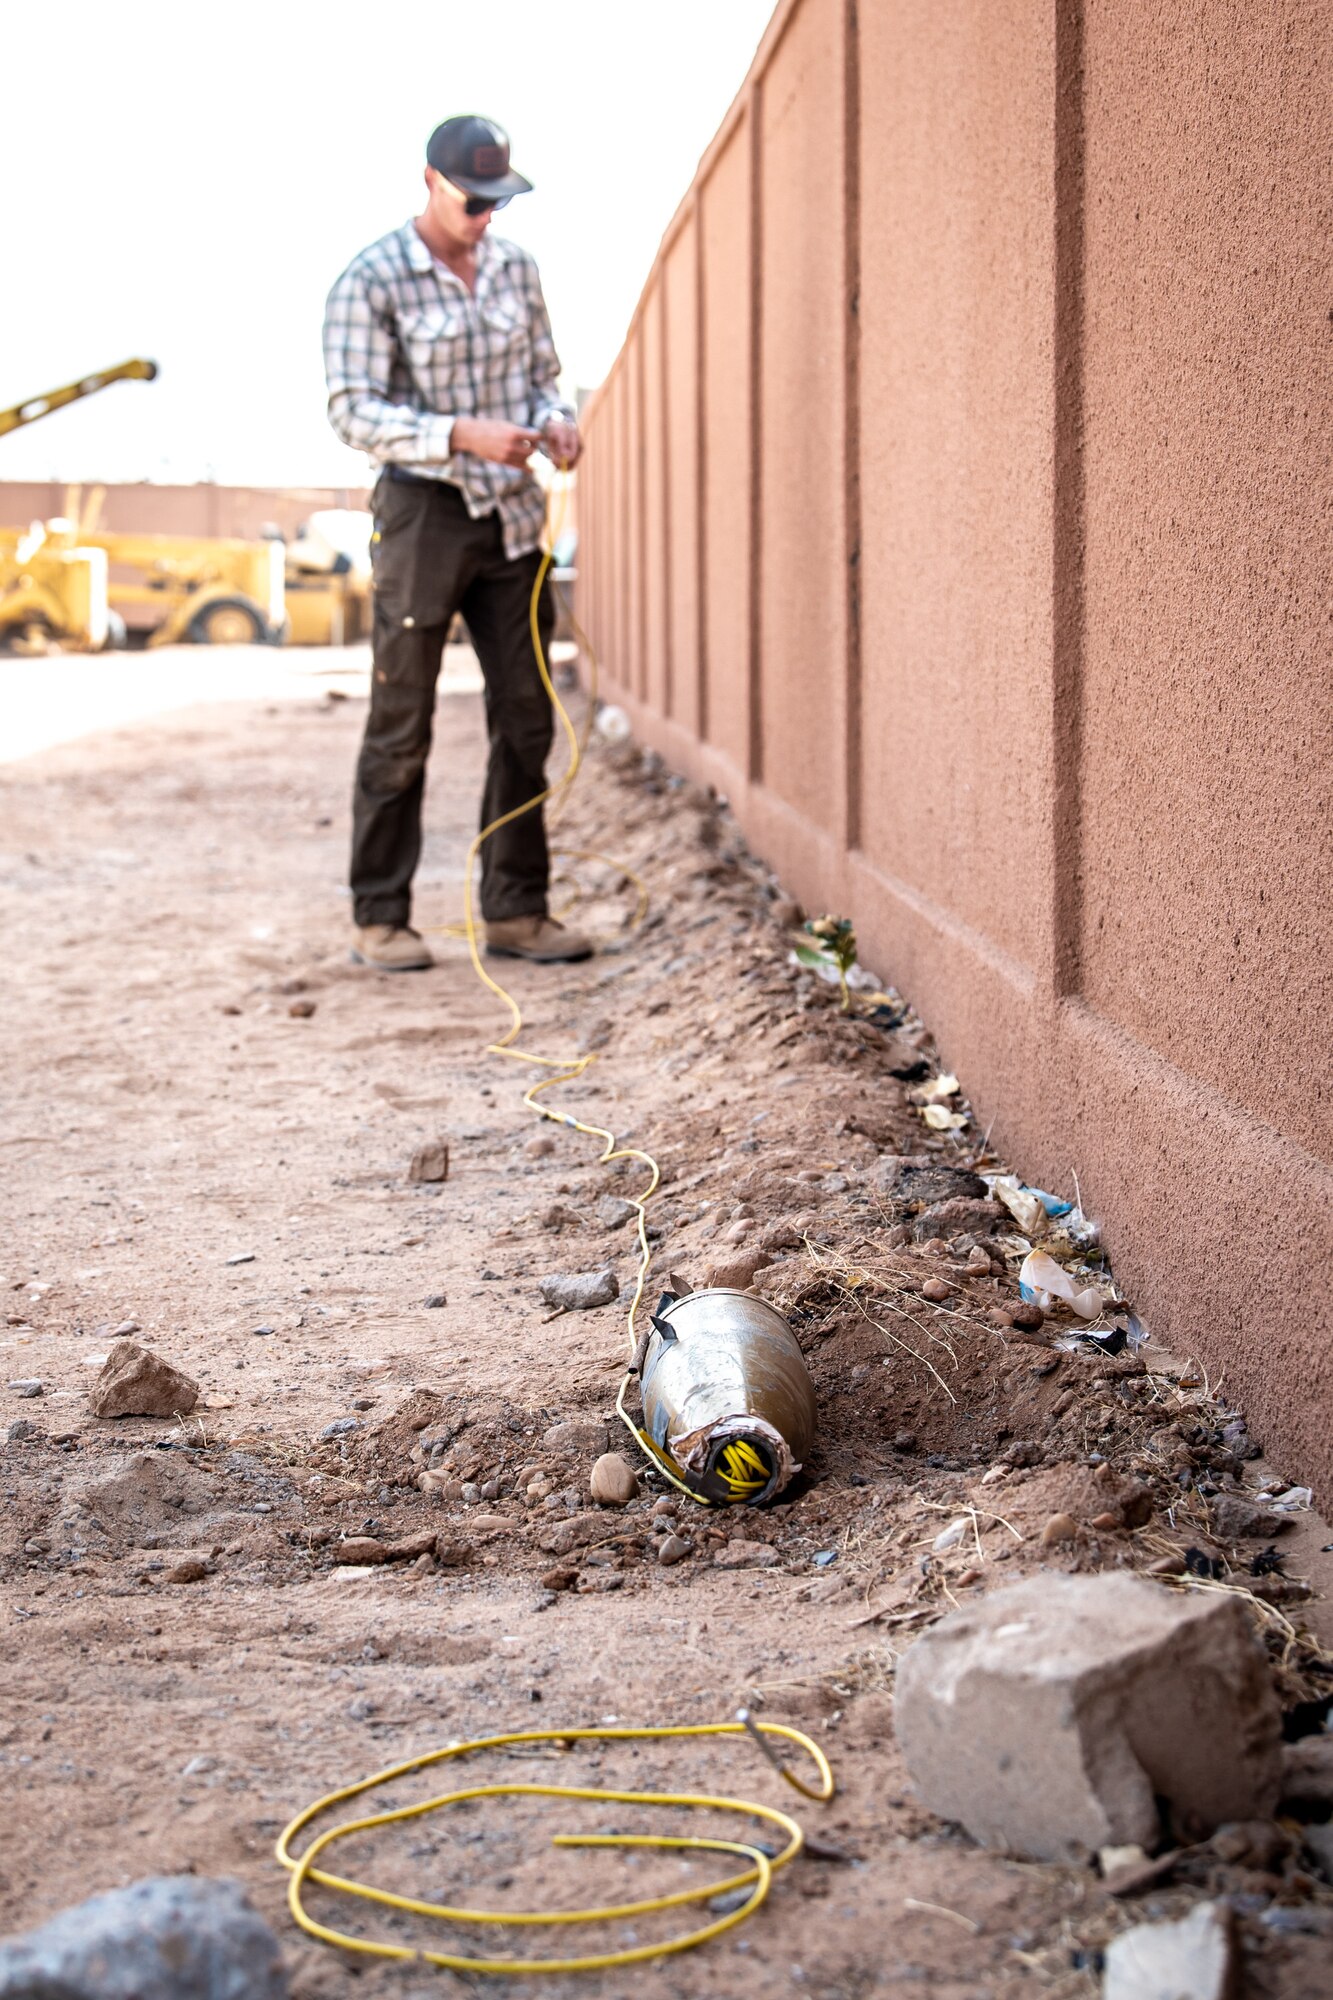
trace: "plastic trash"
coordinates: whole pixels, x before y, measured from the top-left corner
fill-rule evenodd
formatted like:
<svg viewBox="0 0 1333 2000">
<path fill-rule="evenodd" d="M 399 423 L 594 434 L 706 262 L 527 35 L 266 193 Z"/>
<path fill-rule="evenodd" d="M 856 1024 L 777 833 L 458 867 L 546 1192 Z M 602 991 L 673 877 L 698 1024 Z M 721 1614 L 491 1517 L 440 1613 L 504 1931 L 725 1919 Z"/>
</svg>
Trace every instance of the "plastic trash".
<svg viewBox="0 0 1333 2000">
<path fill-rule="evenodd" d="M 1313 1505 L 1313 1493 L 1310 1487 L 1294 1486 L 1266 1500 L 1266 1504 L 1274 1511 L 1285 1513 L 1310 1510 Z"/>
<path fill-rule="evenodd" d="M 1019 1274 L 1020 1293 L 1024 1299 L 1036 1303 L 1046 1311 L 1056 1299 L 1068 1304 L 1075 1313 L 1087 1320 L 1095 1319 L 1112 1300 L 1095 1285 L 1079 1286 L 1075 1279 L 1042 1250 L 1032 1250 L 1024 1261 Z"/>
<path fill-rule="evenodd" d="M 1018 1224 L 1024 1235 L 1030 1238 L 1038 1234 L 1044 1225 L 1047 1212 L 1036 1192 L 1026 1187 L 1013 1175 L 986 1174 L 982 1176 L 995 1199 L 1002 1203 Z"/>
<path fill-rule="evenodd" d="M 631 733 L 630 718 L 624 709 L 614 704 L 603 704 L 597 712 L 595 727 L 600 737 L 608 743 L 618 744 L 627 740 Z"/>
</svg>

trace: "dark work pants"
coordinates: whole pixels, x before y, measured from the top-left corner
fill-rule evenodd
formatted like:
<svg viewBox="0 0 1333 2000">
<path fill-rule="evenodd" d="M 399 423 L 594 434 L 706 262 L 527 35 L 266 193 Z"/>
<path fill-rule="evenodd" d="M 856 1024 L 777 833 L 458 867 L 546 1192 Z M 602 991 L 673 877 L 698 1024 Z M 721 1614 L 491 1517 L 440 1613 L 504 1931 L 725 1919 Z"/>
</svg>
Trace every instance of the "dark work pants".
<svg viewBox="0 0 1333 2000">
<path fill-rule="evenodd" d="M 512 560 L 505 555 L 499 515 L 472 520 L 456 487 L 439 482 L 394 480 L 382 475 L 371 498 L 377 536 L 372 546 L 375 583 L 370 707 L 356 772 L 350 878 L 358 927 L 409 922 L 411 882 L 420 856 L 424 772 L 431 745 L 437 681 L 449 623 L 461 610 L 483 671 L 490 750 L 481 814 L 483 827 L 544 789 L 544 766 L 552 741 L 553 711 L 535 663 L 529 623 L 530 596 L 541 558 L 537 550 Z M 492 836 L 481 849 L 481 914 L 491 921 L 546 912 L 549 866 L 542 809 L 535 808 Z M 555 618 L 548 587 L 542 589 L 538 622 L 544 650 L 548 649 Z"/>
</svg>

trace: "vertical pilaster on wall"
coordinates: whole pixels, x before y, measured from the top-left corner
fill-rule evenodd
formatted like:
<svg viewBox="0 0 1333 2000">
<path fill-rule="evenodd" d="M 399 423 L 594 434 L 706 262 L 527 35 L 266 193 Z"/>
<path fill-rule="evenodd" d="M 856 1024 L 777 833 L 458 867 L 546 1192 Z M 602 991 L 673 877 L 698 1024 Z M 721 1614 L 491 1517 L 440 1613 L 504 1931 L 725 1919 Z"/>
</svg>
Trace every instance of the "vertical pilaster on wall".
<svg viewBox="0 0 1333 2000">
<path fill-rule="evenodd" d="M 641 701 L 648 698 L 647 492 L 648 460 L 646 424 L 645 345 L 641 328 L 632 332 L 628 359 L 631 367 L 630 392 L 634 400 L 638 461 L 631 469 L 635 492 L 636 600 L 631 613 L 637 624 L 637 652 L 636 691 Z"/>
<path fill-rule="evenodd" d="M 860 115 L 859 30 L 857 0 L 846 0 L 844 30 L 844 255 L 845 318 L 844 341 L 844 451 L 847 615 L 845 678 L 844 790 L 845 804 L 844 847 L 850 851 L 861 847 L 861 600 L 860 411 Z"/>
<path fill-rule="evenodd" d="M 1083 751 L 1086 517 L 1083 429 L 1085 294 L 1084 248 L 1085 222 L 1084 0 L 1055 0 L 1053 438 L 1052 521 L 1052 942 L 1051 987 L 1054 998 L 1073 996 L 1081 989 L 1082 875 L 1080 791 Z"/>
<path fill-rule="evenodd" d="M 750 145 L 750 238 L 749 307 L 751 374 L 750 399 L 750 498 L 748 702 L 748 778 L 752 784 L 763 781 L 761 584 L 763 553 L 761 487 L 763 430 L 761 396 L 762 347 L 760 317 L 762 296 L 763 216 L 762 78 L 756 78 L 749 91 L 748 118 Z"/>
<path fill-rule="evenodd" d="M 672 371 L 668 290 L 670 283 L 669 261 L 663 259 L 658 295 L 659 344 L 658 348 L 661 452 L 661 487 L 663 626 L 663 706 L 666 717 L 674 717 L 676 710 L 674 690 L 673 543 L 672 520 L 671 379 Z"/>
<path fill-rule="evenodd" d="M 693 556 L 696 573 L 696 643 L 697 729 L 700 740 L 709 741 L 707 630 L 708 611 L 707 544 L 707 466 L 706 330 L 704 228 L 700 188 L 697 179 L 693 191 L 692 209 L 696 267 L 695 310 L 696 535 Z"/>
</svg>

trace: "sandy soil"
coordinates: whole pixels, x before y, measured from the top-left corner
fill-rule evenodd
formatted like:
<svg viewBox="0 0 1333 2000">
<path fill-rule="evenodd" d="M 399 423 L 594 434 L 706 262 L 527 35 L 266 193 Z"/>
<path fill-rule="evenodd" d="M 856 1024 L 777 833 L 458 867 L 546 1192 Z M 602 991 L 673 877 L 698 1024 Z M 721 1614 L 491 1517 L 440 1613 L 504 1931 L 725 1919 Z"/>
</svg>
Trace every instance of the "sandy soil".
<svg viewBox="0 0 1333 2000">
<path fill-rule="evenodd" d="M 580 916 L 606 943 L 587 966 L 505 973 L 528 1017 L 528 1047 L 599 1055 L 561 1104 L 658 1156 L 666 1185 L 652 1205 L 656 1279 L 766 1245 L 758 1286 L 790 1313 L 820 1393 L 820 1446 L 786 1505 L 743 1519 L 680 1507 L 692 1554 L 664 1568 L 657 1483 L 570 1559 L 552 1548 L 606 1442 L 625 1352 L 624 1302 L 551 1321 L 538 1280 L 610 1265 L 628 1289 L 635 1254 L 618 1202 L 638 1184 L 568 1130 L 537 1132 L 513 1070 L 484 1052 L 503 1017 L 446 935 L 431 973 L 388 979 L 350 965 L 344 870 L 349 777 L 362 715 L 350 658 L 246 661 L 246 697 L 160 713 L 140 689 L 122 726 L 66 741 L 78 689 L 54 675 L 3 779 L 5 1110 L 4 1373 L 7 1423 L 1 1544 L 9 1665 L 0 1750 L 0 1922 L 21 1929 L 89 1893 L 154 1872 L 235 1873 L 285 1937 L 297 1997 L 431 1993 L 448 1974 L 352 1961 L 294 1932 L 270 1846 L 292 1812 L 332 1787 L 452 1740 L 514 1728 L 726 1720 L 740 1703 L 815 1732 L 833 1760 L 839 1795 L 797 1814 L 831 1857 L 795 1863 L 758 1919 L 698 1952 L 626 1974 L 540 1981 L 541 1991 L 705 1995 L 743 1978 L 748 1995 L 1094 1995 L 1098 1946 L 1123 1925 L 1223 1890 L 1246 1896 L 1251 1991 L 1294 1999 L 1322 1991 L 1328 1936 L 1276 1934 L 1259 1919 L 1271 1900 L 1333 1911 L 1297 1855 L 1271 1876 L 1203 1859 L 1189 1877 L 1117 1903 L 1092 1871 L 1035 1868 L 982 1852 L 916 1804 L 891 1735 L 895 1655 L 940 1611 L 1029 1567 L 1142 1566 L 1191 1545 L 1245 1573 L 1242 1556 L 1209 1536 L 1208 1493 L 1266 1470 L 1185 1359 L 1071 1352 L 1011 1326 L 1015 1261 L 976 1257 L 973 1237 L 918 1243 L 912 1218 L 875 1189 L 880 1154 L 928 1154 L 957 1168 L 979 1157 L 978 1132 L 928 1133 L 911 1093 L 937 1059 L 923 1024 L 846 1021 L 831 993 L 788 964 L 782 897 L 713 802 L 631 752 L 596 752 L 560 830 L 571 847 L 608 850 L 645 877 L 652 905 L 633 930 L 634 891 L 611 865 L 579 862 Z M 385 1835 L 358 1855 L 377 1881 L 511 1910 L 675 1886 L 689 1863 L 552 1852 L 551 1829 L 626 1824 L 626 1812 L 523 1802 Z M 482 759 L 481 711 L 462 662 L 441 702 L 417 918 L 426 927 L 455 920 Z M 548 1752 L 518 1776 L 719 1791 L 788 1806 L 793 1798 L 745 1742 Z M 186 1421 L 93 1420 L 86 1389 L 124 1326 L 198 1379 L 205 1400 Z M 1281 1605 L 1259 1607 L 1289 1708 L 1327 1693 L 1311 1645 L 1286 1646 L 1279 1624 L 1324 1612 L 1270 1584 Z M 452 1544 L 452 1562 L 337 1563 L 343 1536 L 399 1542 L 431 1533 Z M 1328 1585 L 1327 1528 L 1307 1515 L 1288 1541 L 1287 1574 Z M 1089 1525 L 1135 1479 L 1152 1491 L 1153 1518 L 1135 1531 Z M 413 1151 L 435 1139 L 451 1149 L 446 1183 L 409 1181 Z M 385 1912 L 352 1924 L 397 1941 L 429 1941 L 421 1923 Z M 1060 1510 L 1081 1524 L 1073 1542 L 1043 1548 L 1039 1530 Z M 937 1555 L 934 1536 L 970 1507 L 968 1536 Z M 766 1546 L 736 1569 L 735 1536 Z M 423 1434 L 439 1475 L 421 1490 Z"/>
</svg>

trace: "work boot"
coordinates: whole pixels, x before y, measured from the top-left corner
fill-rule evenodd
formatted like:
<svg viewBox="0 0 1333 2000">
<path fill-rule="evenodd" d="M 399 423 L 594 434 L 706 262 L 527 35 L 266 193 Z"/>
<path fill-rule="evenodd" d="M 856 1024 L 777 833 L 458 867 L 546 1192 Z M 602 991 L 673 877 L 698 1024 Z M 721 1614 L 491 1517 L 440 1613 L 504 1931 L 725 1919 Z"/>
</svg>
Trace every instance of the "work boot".
<svg viewBox="0 0 1333 2000">
<path fill-rule="evenodd" d="M 351 955 L 355 962 L 377 969 L 398 972 L 428 969 L 434 962 L 431 953 L 419 934 L 408 926 L 382 924 L 358 928 Z"/>
<path fill-rule="evenodd" d="M 511 956 L 542 963 L 584 960 L 593 955 L 594 947 L 591 939 L 566 929 L 555 919 L 542 915 L 527 915 L 485 923 L 487 955 Z"/>
</svg>

